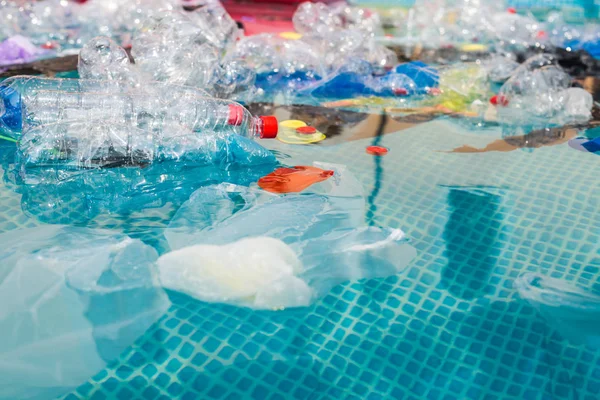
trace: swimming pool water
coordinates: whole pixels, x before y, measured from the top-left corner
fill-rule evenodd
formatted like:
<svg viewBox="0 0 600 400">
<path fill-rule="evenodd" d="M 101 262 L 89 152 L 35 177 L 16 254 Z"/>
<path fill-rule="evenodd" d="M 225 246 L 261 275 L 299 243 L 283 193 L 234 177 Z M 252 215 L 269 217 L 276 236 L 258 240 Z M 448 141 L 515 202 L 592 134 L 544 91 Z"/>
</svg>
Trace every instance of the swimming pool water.
<svg viewBox="0 0 600 400">
<path fill-rule="evenodd" d="M 405 272 L 387 279 L 352 282 L 337 286 L 330 294 L 309 308 L 270 312 L 199 302 L 184 295 L 169 293 L 173 304 L 167 314 L 116 361 L 64 398 L 69 399 L 529 399 L 600 399 L 600 350 L 565 340 L 536 310 L 519 298 L 511 282 L 526 270 L 573 282 L 584 280 L 597 284 L 600 276 L 600 162 L 598 155 L 578 151 L 564 144 L 527 151 L 476 153 L 444 153 L 465 143 L 479 148 L 501 136 L 499 131 L 476 132 L 447 121 L 435 121 L 375 139 L 360 140 L 333 146 L 288 146 L 278 143 L 269 143 L 288 165 L 307 165 L 314 160 L 346 164 L 363 184 L 367 201 L 365 223 L 403 229 L 419 253 Z M 174 211 L 168 206 L 122 215 L 100 215 L 84 224 L 109 228 L 135 235 L 158 247 L 163 239 L 158 232 Z M 34 213 L 23 214 L 19 189 L 7 183 L 0 190 L 0 232 L 42 224 Z M 364 149 L 375 142 L 390 149 L 388 156 L 377 158 L 367 154 Z"/>
</svg>

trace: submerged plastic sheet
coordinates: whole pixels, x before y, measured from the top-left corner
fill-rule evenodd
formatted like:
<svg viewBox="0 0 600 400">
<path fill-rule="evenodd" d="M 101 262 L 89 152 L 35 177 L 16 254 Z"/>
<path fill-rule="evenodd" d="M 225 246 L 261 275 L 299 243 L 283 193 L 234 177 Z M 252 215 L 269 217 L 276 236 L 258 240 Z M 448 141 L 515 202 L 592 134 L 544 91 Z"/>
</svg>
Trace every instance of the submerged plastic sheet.
<svg viewBox="0 0 600 400">
<path fill-rule="evenodd" d="M 203 301 L 228 303 L 256 308 L 275 309 L 304 306 L 329 292 L 333 286 L 349 280 L 392 276 L 403 270 L 417 253 L 408 243 L 402 230 L 360 226 L 363 213 L 364 201 L 355 180 L 340 166 L 328 165 L 339 174 L 344 174 L 338 182 L 325 181 L 314 186 L 329 183 L 327 194 L 312 193 L 281 196 L 267 194 L 256 189 L 224 184 L 203 188 L 197 191 L 175 216 L 165 234 L 173 252 L 163 255 L 158 262 L 162 283 L 165 287 L 188 294 Z"/>
<path fill-rule="evenodd" d="M 189 201 L 183 204 L 171 221 L 165 235 L 172 249 L 178 249 L 195 244 L 210 244 L 223 245 L 246 237 L 257 236 L 273 236 L 289 244 L 309 232 L 315 238 L 331 229 L 353 227 L 361 225 L 364 212 L 364 201 L 361 184 L 343 166 L 324 163 L 314 163 L 317 167 L 335 172 L 331 178 L 312 186 L 302 194 L 279 196 L 254 187 L 245 187 L 226 183 L 201 188 L 191 195 Z"/>
<path fill-rule="evenodd" d="M 66 392 L 84 382 L 116 358 L 165 313 L 170 303 L 164 291 L 158 286 L 154 268 L 157 252 L 140 241 L 113 232 L 61 226 L 44 226 L 37 228 L 10 232 L 0 235 L 2 246 L 0 253 L 0 378 L 0 399 L 49 399 Z"/>
<path fill-rule="evenodd" d="M 219 182 L 227 182 L 243 185 L 248 185 L 274 170 L 276 160 L 272 154 L 251 141 L 246 141 L 233 134 L 230 142 L 220 141 L 215 153 L 210 153 L 210 145 L 205 148 L 209 158 L 215 160 L 216 164 L 203 164 L 197 161 L 204 161 L 202 153 L 198 153 L 199 159 L 194 161 L 190 156 L 188 160 L 164 161 L 145 167 L 136 166 L 114 165 L 110 168 L 76 169 L 52 165 L 44 166 L 27 166 L 20 164 L 14 174 L 11 171 L 15 168 L 12 164 L 4 165 L 4 170 L 10 172 L 6 177 L 15 183 L 21 183 L 14 189 L 22 194 L 21 207 L 26 214 L 40 221 L 57 224 L 84 223 L 92 220 L 101 215 L 128 215 L 148 209 L 157 209 L 167 205 L 178 207 L 187 200 L 193 192 L 202 186 Z M 162 223 L 167 224 L 169 215 L 164 215 Z M 156 215 L 150 215 L 150 220 L 157 222 Z M 260 151 L 253 152 L 254 146 L 260 147 Z"/>
<path fill-rule="evenodd" d="M 521 297 L 538 310 L 548 323 L 560 332 L 562 336 L 574 344 L 588 346 L 596 349 L 600 348 L 600 293 L 596 290 L 583 288 L 579 285 L 572 282 L 568 282 L 563 279 L 558 279 L 532 273 L 526 273 L 515 280 L 515 286 Z"/>
</svg>

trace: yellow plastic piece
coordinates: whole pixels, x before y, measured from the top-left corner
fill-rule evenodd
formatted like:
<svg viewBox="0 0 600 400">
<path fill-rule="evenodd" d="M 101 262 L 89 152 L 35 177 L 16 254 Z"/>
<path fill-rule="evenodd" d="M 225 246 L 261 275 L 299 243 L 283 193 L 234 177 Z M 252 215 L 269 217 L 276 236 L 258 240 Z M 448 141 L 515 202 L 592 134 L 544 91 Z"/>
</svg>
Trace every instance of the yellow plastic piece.
<svg viewBox="0 0 600 400">
<path fill-rule="evenodd" d="M 470 44 L 465 44 L 460 47 L 460 50 L 466 52 L 484 52 L 488 50 L 487 46 L 483 44 L 472 43 Z"/>
<path fill-rule="evenodd" d="M 283 32 L 278 35 L 282 38 L 290 40 L 298 40 L 302 38 L 302 34 L 300 34 L 296 32 Z"/>
<path fill-rule="evenodd" d="M 308 125 L 304 122 L 299 120 L 287 120 L 280 122 L 279 126 L 286 128 L 293 128 L 295 129 L 301 127 L 307 126 Z"/>
<path fill-rule="evenodd" d="M 322 132 L 318 131 L 311 134 L 303 134 L 296 132 L 296 129 L 301 127 L 308 126 L 305 122 L 297 120 L 288 120 L 280 122 L 279 126 L 280 128 L 277 137 L 277 139 L 286 144 L 309 144 L 318 142 L 323 140 L 327 137 Z"/>
</svg>

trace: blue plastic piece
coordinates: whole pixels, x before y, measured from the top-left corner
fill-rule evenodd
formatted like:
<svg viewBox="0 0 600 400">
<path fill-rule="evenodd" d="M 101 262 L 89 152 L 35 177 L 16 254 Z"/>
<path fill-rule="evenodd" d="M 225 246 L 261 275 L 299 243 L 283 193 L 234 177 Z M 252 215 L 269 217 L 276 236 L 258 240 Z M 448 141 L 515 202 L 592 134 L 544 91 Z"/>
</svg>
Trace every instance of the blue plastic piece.
<svg viewBox="0 0 600 400">
<path fill-rule="evenodd" d="M 312 95 L 316 97 L 329 98 L 349 98 L 358 95 L 370 95 L 375 94 L 372 89 L 367 86 L 365 82 L 365 78 L 361 75 L 351 72 L 344 72 L 325 82 L 314 90 L 313 90 Z"/>
<path fill-rule="evenodd" d="M 586 142 L 581 143 L 581 146 L 590 152 L 594 153 L 596 152 L 600 152 L 600 137 L 588 141 Z"/>
<path fill-rule="evenodd" d="M 9 87 L 0 85 L 0 99 L 2 100 L 4 108 L 4 113 L 0 117 L 2 124 L 12 131 L 19 131 L 22 127 L 22 105 L 20 93 Z"/>
<path fill-rule="evenodd" d="M 267 73 L 258 74 L 256 78 L 256 86 L 270 92 L 285 89 L 301 90 L 307 86 L 322 79 L 321 77 L 309 72 L 299 71 L 292 74 L 284 76 L 280 74 L 271 72 Z"/>
<path fill-rule="evenodd" d="M 587 51 L 590 55 L 596 59 L 600 59 L 600 37 L 596 40 L 590 41 L 586 41 L 574 40 L 567 42 L 564 45 L 565 48 L 570 48 L 575 51 L 583 49 L 583 50 Z"/>
<path fill-rule="evenodd" d="M 429 88 L 437 87 L 439 83 L 439 74 L 436 69 L 420 61 L 416 61 L 398 65 L 395 69 L 395 73 L 404 74 L 413 80 L 417 87 L 418 92 L 426 92 L 428 87 Z"/>
</svg>

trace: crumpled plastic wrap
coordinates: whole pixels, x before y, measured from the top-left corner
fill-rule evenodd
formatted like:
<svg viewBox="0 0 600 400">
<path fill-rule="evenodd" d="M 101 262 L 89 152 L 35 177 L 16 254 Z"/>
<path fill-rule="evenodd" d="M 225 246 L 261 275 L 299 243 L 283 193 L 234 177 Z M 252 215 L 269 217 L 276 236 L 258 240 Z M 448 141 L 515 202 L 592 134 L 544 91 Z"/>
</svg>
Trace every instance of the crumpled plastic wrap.
<svg viewBox="0 0 600 400">
<path fill-rule="evenodd" d="M 563 125 L 569 123 L 577 123 L 586 122 L 590 119 L 593 102 L 592 96 L 585 90 L 571 87 L 571 77 L 558 65 L 553 57 L 546 54 L 542 54 L 529 59 L 516 69 L 512 76 L 504 84 L 501 88 L 498 95 L 500 101 L 497 108 L 500 122 L 514 124 L 552 124 Z"/>
<path fill-rule="evenodd" d="M 256 308 L 278 309 L 288 307 L 306 306 L 329 291 L 336 284 L 349 280 L 389 276 L 400 272 L 416 254 L 415 249 L 409 245 L 400 230 L 362 227 L 364 202 L 360 184 L 343 166 L 320 163 L 315 165 L 335 171 L 333 177 L 315 185 L 302 193 L 279 196 L 255 189 L 226 184 L 204 187 L 195 192 L 173 218 L 165 234 L 172 251 L 162 256 L 158 262 L 162 283 L 168 288 L 186 293 L 203 301 L 229 303 Z"/>
<path fill-rule="evenodd" d="M 487 102 L 492 93 L 487 72 L 484 67 L 476 63 L 462 63 L 452 65 L 439 69 L 439 90 L 436 95 L 425 100 L 424 103 L 438 106 L 449 112 L 462 112 L 471 110 L 474 102 L 480 103 Z"/>
<path fill-rule="evenodd" d="M 121 167 L 114 165 L 109 168 L 98 168 L 91 170 L 73 170 L 56 166 L 37 166 L 25 168 L 21 165 L 7 165 L 8 179 L 22 195 L 20 205 L 25 214 L 35 220 L 52 224 L 92 224 L 99 227 L 113 228 L 113 218 L 128 218 L 135 214 L 135 224 L 144 233 L 150 227 L 164 227 L 169 223 L 171 216 L 168 212 L 157 212 L 157 210 L 171 210 L 175 212 L 198 188 L 218 182 L 226 182 L 247 186 L 273 171 L 276 159 L 266 151 L 256 156 L 253 142 L 240 141 L 238 136 L 232 135 L 229 141 L 220 140 L 215 142 L 217 153 L 222 156 L 211 165 L 192 161 L 167 161 L 152 164 L 144 168 Z"/>
<path fill-rule="evenodd" d="M 21 63 L 25 63 L 53 54 L 50 51 L 41 49 L 33 45 L 28 38 L 20 35 L 16 35 L 6 39 L 6 40 L 0 42 L 0 70 L 3 65 L 9 65 Z"/>
<path fill-rule="evenodd" d="M 496 54 L 483 61 L 483 64 L 487 71 L 489 79 L 493 82 L 498 83 L 502 83 L 511 77 L 511 76 L 520 65 L 514 58 L 509 55 L 500 55 Z"/>
<path fill-rule="evenodd" d="M 64 394 L 83 383 L 115 359 L 165 313 L 170 305 L 168 298 L 158 283 L 155 264 L 157 252 L 142 242 L 114 232 L 62 226 L 43 226 L 35 228 L 5 233 L 0 236 L 3 245 L 0 251 L 0 297 L 2 305 L 0 312 L 0 399 L 49 399 Z"/>
</svg>

